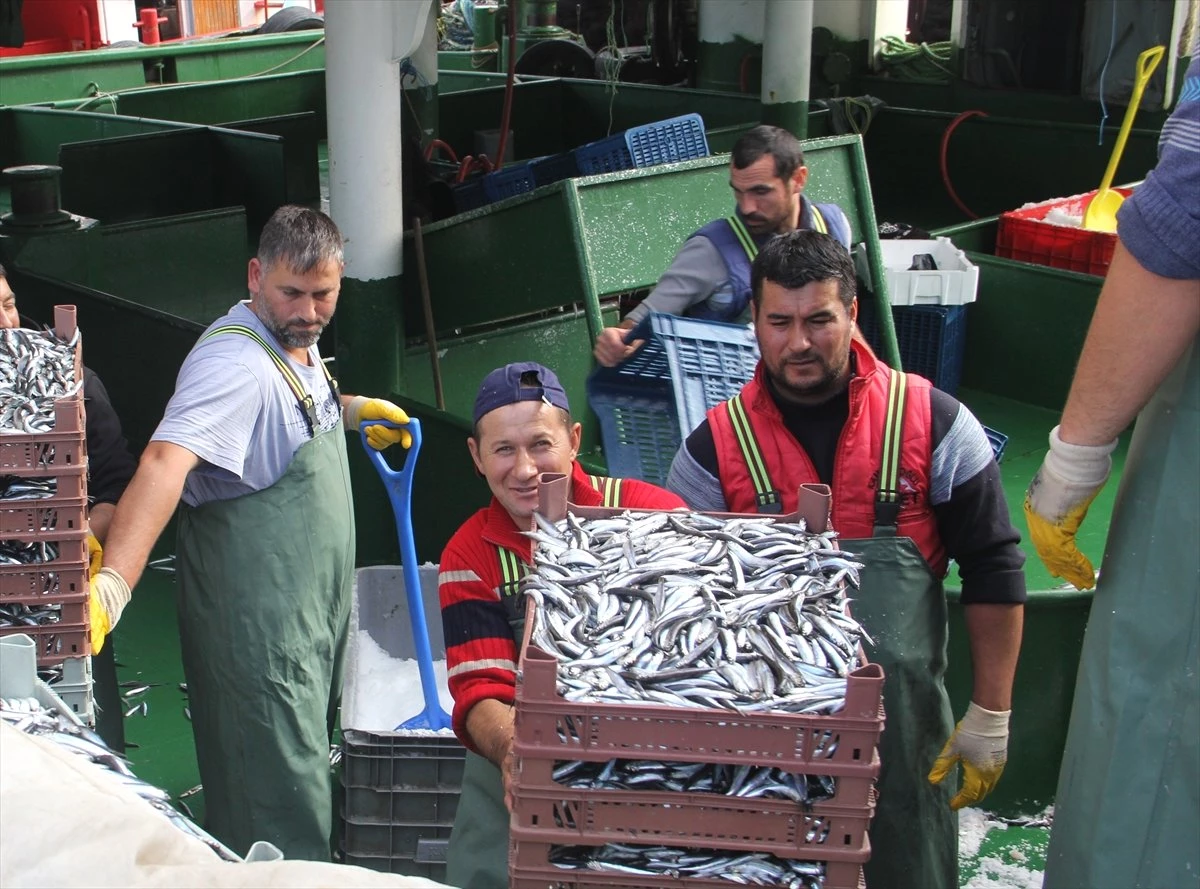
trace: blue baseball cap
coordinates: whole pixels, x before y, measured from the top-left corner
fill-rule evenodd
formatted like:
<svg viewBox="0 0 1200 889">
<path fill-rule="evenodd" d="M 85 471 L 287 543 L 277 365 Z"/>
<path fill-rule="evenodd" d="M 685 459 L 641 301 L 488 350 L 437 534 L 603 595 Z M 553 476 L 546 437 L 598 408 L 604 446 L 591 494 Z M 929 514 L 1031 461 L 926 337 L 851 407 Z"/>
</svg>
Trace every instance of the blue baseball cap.
<svg viewBox="0 0 1200 889">
<path fill-rule="evenodd" d="M 565 390 L 554 372 L 535 362 L 517 362 L 495 369 L 486 376 L 478 391 L 474 406 L 473 419 L 476 424 L 486 414 L 498 408 L 524 401 L 539 401 L 571 412 Z"/>
</svg>

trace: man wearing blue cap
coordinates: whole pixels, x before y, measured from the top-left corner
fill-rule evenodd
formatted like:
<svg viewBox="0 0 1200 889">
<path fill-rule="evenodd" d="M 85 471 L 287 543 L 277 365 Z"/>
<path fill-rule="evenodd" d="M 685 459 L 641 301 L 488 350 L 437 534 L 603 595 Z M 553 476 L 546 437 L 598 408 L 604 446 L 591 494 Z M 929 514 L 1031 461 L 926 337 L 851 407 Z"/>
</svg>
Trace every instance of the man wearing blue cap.
<svg viewBox="0 0 1200 889">
<path fill-rule="evenodd" d="M 591 477 L 576 462 L 582 426 L 572 420 L 566 394 L 554 372 L 534 362 L 522 362 L 495 369 L 484 380 L 475 400 L 473 432 L 466 443 L 477 469 L 486 479 L 494 497 L 489 506 L 477 512 L 454 534 L 441 556 L 439 582 L 450 689 L 454 697 L 453 730 L 468 749 L 462 792 L 449 848 L 446 882 L 464 889 L 494 889 L 508 885 L 508 787 L 514 724 L 515 672 L 523 630 L 524 609 L 516 584 L 532 563 L 531 540 L 520 532 L 532 529 L 540 473 L 560 473 L 571 477 L 570 501 L 581 506 L 606 506 L 639 509 L 675 509 L 686 505 L 678 496 L 641 481 Z"/>
</svg>

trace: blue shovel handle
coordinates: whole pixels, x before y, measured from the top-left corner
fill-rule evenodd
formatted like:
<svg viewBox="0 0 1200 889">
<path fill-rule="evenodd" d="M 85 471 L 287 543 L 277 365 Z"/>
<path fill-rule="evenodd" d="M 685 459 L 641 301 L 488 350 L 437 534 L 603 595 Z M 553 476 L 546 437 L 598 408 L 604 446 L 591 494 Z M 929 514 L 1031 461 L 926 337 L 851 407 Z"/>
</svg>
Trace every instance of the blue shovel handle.
<svg viewBox="0 0 1200 889">
<path fill-rule="evenodd" d="M 450 727 L 451 719 L 441 707 L 430 646 L 411 519 L 412 481 L 422 441 L 420 422 L 413 417 L 405 426 L 382 420 L 367 420 L 359 424 L 363 445 L 369 458 L 380 475 L 393 510 L 398 534 L 405 590 L 425 706 L 422 712 L 397 726 L 396 731 L 411 729 L 440 729 Z M 367 444 L 366 429 L 377 425 L 406 429 L 412 436 L 411 446 L 407 450 L 403 466 L 399 471 L 391 469 L 381 452 Z"/>
</svg>

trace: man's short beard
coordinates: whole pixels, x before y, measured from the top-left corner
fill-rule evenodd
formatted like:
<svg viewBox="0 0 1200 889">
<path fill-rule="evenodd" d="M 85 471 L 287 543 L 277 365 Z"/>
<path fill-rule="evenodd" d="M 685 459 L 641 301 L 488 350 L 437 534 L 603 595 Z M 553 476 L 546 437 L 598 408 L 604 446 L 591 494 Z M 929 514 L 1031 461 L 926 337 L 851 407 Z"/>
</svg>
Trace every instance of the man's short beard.
<svg viewBox="0 0 1200 889">
<path fill-rule="evenodd" d="M 259 311 L 252 300 L 251 305 L 252 310 L 261 322 L 284 348 L 295 349 L 307 349 L 316 344 L 327 325 L 322 323 L 315 332 L 302 334 L 295 331 L 286 325 L 281 325 L 269 316 L 265 317 L 265 310 Z"/>
</svg>

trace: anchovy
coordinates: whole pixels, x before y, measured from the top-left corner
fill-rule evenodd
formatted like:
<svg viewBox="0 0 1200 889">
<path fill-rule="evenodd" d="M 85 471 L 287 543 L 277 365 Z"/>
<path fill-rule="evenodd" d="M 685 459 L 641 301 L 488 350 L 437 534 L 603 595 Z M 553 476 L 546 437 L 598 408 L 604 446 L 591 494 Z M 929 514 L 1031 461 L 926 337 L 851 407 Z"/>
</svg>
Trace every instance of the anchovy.
<svg viewBox="0 0 1200 889">
<path fill-rule="evenodd" d="M 627 512 L 604 519 L 569 518 L 554 524 L 537 515 L 535 529 L 527 533 L 534 542 L 534 568 L 520 588 L 536 602 L 532 642 L 559 660 L 559 692 L 570 700 L 715 708 L 747 713 L 771 711 L 829 714 L 844 706 L 846 676 L 862 664 L 861 644 L 866 636 L 847 608 L 846 583 L 857 584 L 860 565 L 834 546 L 834 533 L 813 534 L 802 524 L 757 517 L 722 519 L 696 514 Z"/>
<path fill-rule="evenodd" d="M 602 846 L 552 846 L 549 861 L 563 870 L 581 869 L 661 878 L 682 879 L 718 878 L 744 885 L 793 887 L 797 889 L 819 889 L 824 885 L 825 867 L 824 863 L 784 859 L 765 853 L 742 854 L 710 850 L 687 849 L 663 846 L 646 846 L 614 843 Z"/>
<path fill-rule="evenodd" d="M 38 331 L 16 328 L 0 330 L 0 434 L 43 434 L 53 430 L 55 421 L 54 404 L 56 400 L 76 394 L 82 386 L 82 375 L 77 373 L 78 330 L 70 341 L 61 340 L 51 331 Z"/>
<path fill-rule="evenodd" d="M 27 734 L 40 736 L 93 763 L 115 786 L 119 785 L 131 790 L 164 816 L 178 829 L 203 841 L 222 859 L 233 862 L 241 861 L 240 857 L 205 832 L 174 806 L 168 793 L 137 778 L 123 756 L 112 751 L 96 733 L 56 710 L 43 708 L 36 698 L 22 699 L 0 699 L 0 718 Z M 181 794 L 179 805 L 184 806 L 182 799 L 199 791 L 199 786 Z M 133 711 L 145 710 L 145 702 L 134 706 Z"/>
</svg>

